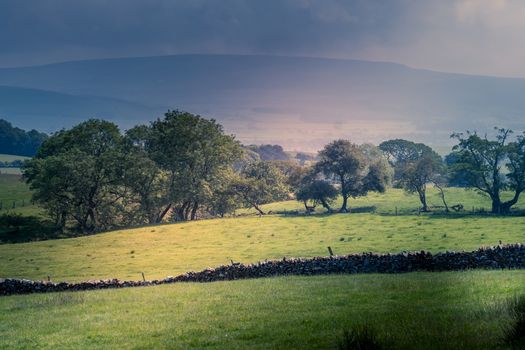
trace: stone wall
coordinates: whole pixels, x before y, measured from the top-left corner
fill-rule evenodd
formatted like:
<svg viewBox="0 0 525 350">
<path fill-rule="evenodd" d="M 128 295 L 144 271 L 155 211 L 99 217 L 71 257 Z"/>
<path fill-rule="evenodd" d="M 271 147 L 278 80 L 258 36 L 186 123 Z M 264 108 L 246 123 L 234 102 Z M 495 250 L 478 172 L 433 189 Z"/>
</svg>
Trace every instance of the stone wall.
<svg viewBox="0 0 525 350">
<path fill-rule="evenodd" d="M 214 269 L 206 269 L 199 272 L 190 272 L 174 277 L 168 277 L 162 280 L 142 281 L 96 280 L 76 283 L 39 281 L 35 281 L 19 279 L 0 279 L 0 295 L 103 289 L 157 285 L 180 282 L 207 282 L 290 275 L 350 274 L 359 273 L 401 273 L 419 271 L 454 271 L 472 269 L 525 269 L 525 243 L 482 248 L 471 252 L 446 252 L 434 254 L 425 251 L 393 254 L 379 254 L 367 253 L 342 256 L 308 258 L 309 259 L 286 258 L 247 265 L 236 263 L 220 266 Z"/>
</svg>

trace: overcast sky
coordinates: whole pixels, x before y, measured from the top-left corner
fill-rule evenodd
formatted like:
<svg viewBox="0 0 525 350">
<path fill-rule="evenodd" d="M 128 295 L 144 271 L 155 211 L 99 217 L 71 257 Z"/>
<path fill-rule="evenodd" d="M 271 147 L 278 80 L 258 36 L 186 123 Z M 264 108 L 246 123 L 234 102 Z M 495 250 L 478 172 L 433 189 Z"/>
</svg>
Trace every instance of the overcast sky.
<svg viewBox="0 0 525 350">
<path fill-rule="evenodd" d="M 37 64 L 77 59 L 191 53 L 229 53 L 299 55 L 391 61 L 406 64 L 410 66 L 444 71 L 525 77 L 525 1 L 517 0 L 387 0 L 380 1 L 368 0 L 252 0 L 190 0 L 186 1 L 164 0 L 45 0 L 0 0 L 0 67 Z"/>
</svg>

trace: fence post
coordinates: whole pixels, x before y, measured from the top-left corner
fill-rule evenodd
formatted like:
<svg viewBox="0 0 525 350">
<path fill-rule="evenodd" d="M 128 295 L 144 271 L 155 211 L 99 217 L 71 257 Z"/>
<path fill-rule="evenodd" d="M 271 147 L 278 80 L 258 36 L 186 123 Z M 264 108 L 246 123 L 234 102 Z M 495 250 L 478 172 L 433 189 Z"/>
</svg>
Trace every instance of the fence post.
<svg viewBox="0 0 525 350">
<path fill-rule="evenodd" d="M 331 247 L 329 246 L 328 245 L 328 249 L 330 256 L 333 256 L 334 255 Z"/>
</svg>

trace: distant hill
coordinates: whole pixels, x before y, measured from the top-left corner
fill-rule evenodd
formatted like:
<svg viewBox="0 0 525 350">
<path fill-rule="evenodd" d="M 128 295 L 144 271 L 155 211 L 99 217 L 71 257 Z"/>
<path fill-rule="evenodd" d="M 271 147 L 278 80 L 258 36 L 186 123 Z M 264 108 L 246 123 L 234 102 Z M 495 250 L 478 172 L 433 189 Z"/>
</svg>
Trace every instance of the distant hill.
<svg viewBox="0 0 525 350">
<path fill-rule="evenodd" d="M 88 115 L 102 117 L 116 121 L 124 128 L 155 118 L 168 109 L 178 108 L 215 118 L 245 144 L 281 144 L 285 149 L 315 151 L 334 138 L 344 137 L 359 142 L 378 142 L 388 138 L 401 137 L 431 144 L 449 146 L 449 133 L 466 129 L 490 130 L 495 124 L 518 129 L 525 128 L 525 79 L 517 79 L 454 74 L 415 69 L 392 63 L 297 57 L 224 55 L 179 55 L 78 61 L 31 67 L 0 69 L 0 84 L 10 88 L 0 89 L 0 113 L 23 127 L 46 126 L 70 126 Z M 30 90 L 14 91 L 14 86 Z"/>
<path fill-rule="evenodd" d="M 19 128 L 14 127 L 7 121 L 0 119 L 0 154 L 7 154 L 12 156 L 7 157 L 5 156 L 0 157 L 5 159 L 9 162 L 17 160 L 15 159 L 11 159 L 13 155 L 26 156 L 33 156 L 36 152 L 42 143 L 48 136 L 33 129 L 29 131 L 25 131 Z"/>
<path fill-rule="evenodd" d="M 74 125 L 86 119 L 94 117 L 111 120 L 115 120 L 119 123 L 126 119 L 131 124 L 141 122 L 150 118 L 155 113 L 161 113 L 165 108 L 157 109 L 143 106 L 139 104 L 113 98 L 75 95 L 30 88 L 24 88 L 8 86 L 0 86 L 0 117 L 9 118 L 21 126 L 27 128 L 35 128 L 49 132 Z"/>
</svg>

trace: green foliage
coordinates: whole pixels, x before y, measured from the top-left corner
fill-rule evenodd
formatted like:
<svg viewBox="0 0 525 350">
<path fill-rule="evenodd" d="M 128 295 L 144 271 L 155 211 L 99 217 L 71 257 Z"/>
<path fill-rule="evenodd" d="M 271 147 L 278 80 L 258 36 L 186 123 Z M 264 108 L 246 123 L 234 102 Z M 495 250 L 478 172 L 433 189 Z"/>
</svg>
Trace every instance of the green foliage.
<svg viewBox="0 0 525 350">
<path fill-rule="evenodd" d="M 54 220 L 55 224 L 63 229 L 69 220 L 74 220 L 80 231 L 89 232 L 115 227 L 119 216 L 117 203 L 120 195 L 114 191 L 120 179 L 119 175 L 121 136 L 116 125 L 109 122 L 98 120 L 89 120 L 69 130 L 63 130 L 55 134 L 45 141 L 35 157 L 25 163 L 23 171 L 26 180 L 34 192 L 33 197 L 34 201 L 42 205 Z"/>
<path fill-rule="evenodd" d="M 241 146 L 232 136 L 224 134 L 222 126 L 217 124 L 215 120 L 208 120 L 190 113 L 177 111 L 172 111 L 165 114 L 164 119 L 159 119 L 147 127 L 142 129 L 142 136 L 135 142 L 144 149 L 148 156 L 166 175 L 167 185 L 165 206 L 158 216 L 159 222 L 169 210 L 173 211 L 176 220 L 196 219 L 199 209 L 211 202 L 216 189 L 221 187 L 221 174 L 241 157 Z"/>
<path fill-rule="evenodd" d="M 25 156 L 32 156 L 35 154 L 42 143 L 48 136 L 35 130 L 27 131 L 14 127 L 8 122 L 0 118 L 0 153 Z"/>
<path fill-rule="evenodd" d="M 428 207 L 426 199 L 426 192 L 427 184 L 433 183 L 441 189 L 447 183 L 447 171 L 442 159 L 432 148 L 422 143 L 416 143 L 401 139 L 395 139 L 382 142 L 379 146 L 379 148 L 387 158 L 389 163 L 394 167 L 394 183 L 396 187 L 400 187 L 411 193 L 417 193 L 421 202 L 423 211 L 428 211 Z M 448 209 L 445 199 L 444 191 L 441 191 L 443 202 Z"/>
<path fill-rule="evenodd" d="M 511 207 L 517 203 L 520 195 L 525 189 L 525 136 L 520 134 L 514 142 L 508 142 L 513 130 L 496 128 L 496 137 L 491 141 L 487 135 L 480 137 L 477 133 L 467 131 L 466 134 L 456 133 L 451 136 L 458 140 L 458 144 L 453 149 L 457 155 L 458 159 L 453 165 L 453 173 L 457 176 L 461 175 L 470 187 L 474 188 L 490 197 L 492 201 L 492 213 L 508 213 Z M 511 190 L 515 193 L 512 198 L 506 201 L 502 201 L 500 193 L 505 190 Z"/>
<path fill-rule="evenodd" d="M 433 151 L 429 153 L 423 153 L 420 158 L 412 161 L 406 162 L 400 170 L 400 174 L 399 185 L 407 191 L 413 193 L 417 193 L 421 202 L 423 211 L 428 211 L 428 207 L 426 197 L 427 184 L 432 183 L 439 185 L 439 179 L 445 172 L 443 163 L 439 155 Z"/>
<path fill-rule="evenodd" d="M 320 203 L 327 211 L 332 212 L 331 204 L 338 196 L 338 192 L 336 188 L 325 180 L 319 180 L 308 176 L 303 179 L 302 186 L 295 192 L 296 199 L 303 202 L 307 211 L 314 209 Z M 313 203 L 313 207 L 309 207 L 308 204 L 309 200 Z"/>
<path fill-rule="evenodd" d="M 284 181 L 291 191 L 297 191 L 301 185 L 301 182 L 304 176 L 305 176 L 312 170 L 305 166 L 301 166 L 296 162 L 288 160 L 277 160 L 275 161 L 271 161 L 272 165 L 278 168 L 284 177 Z"/>
<path fill-rule="evenodd" d="M 346 140 L 336 140 L 324 147 L 319 153 L 319 160 L 315 166 L 318 172 L 323 174 L 329 179 L 333 180 L 339 184 L 343 202 L 340 211 L 347 212 L 347 202 L 349 197 L 365 196 L 369 191 L 375 191 L 384 192 L 388 182 L 388 174 L 385 167 L 371 160 L 367 153 L 364 152 L 362 148 Z"/>
<path fill-rule="evenodd" d="M 278 168 L 270 162 L 260 161 L 247 164 L 241 171 L 241 177 L 233 184 L 233 188 L 245 206 L 252 207 L 262 215 L 266 213 L 259 207 L 264 204 L 286 199 L 288 195 L 289 190 L 286 185 L 284 176 Z"/>
</svg>

